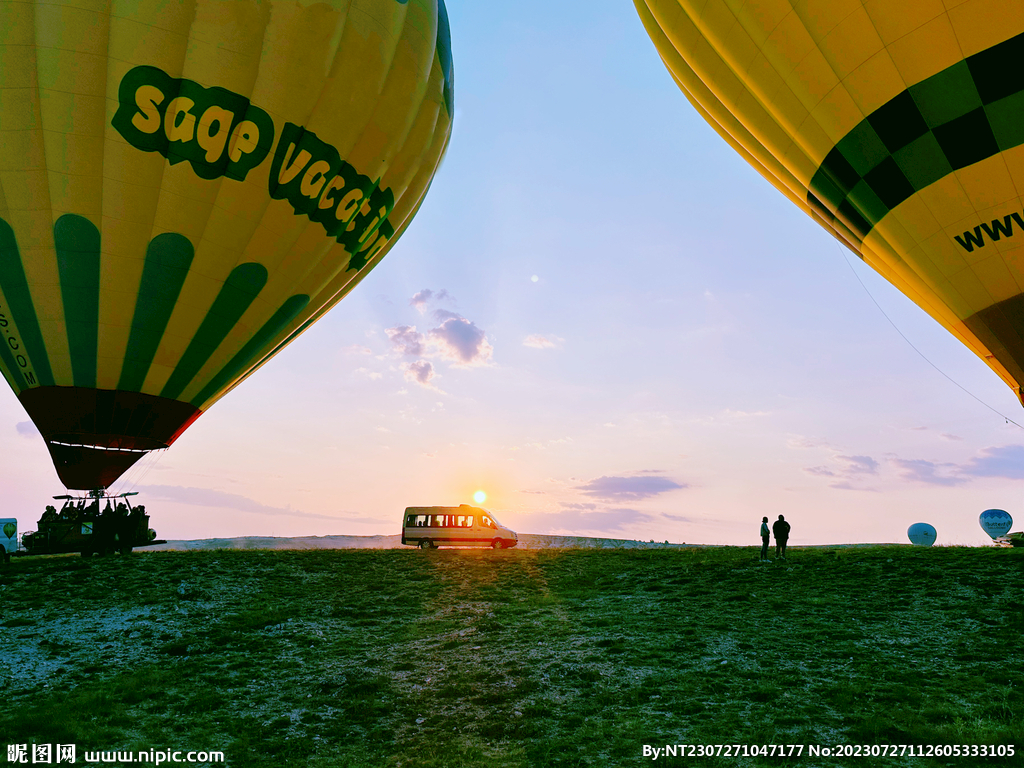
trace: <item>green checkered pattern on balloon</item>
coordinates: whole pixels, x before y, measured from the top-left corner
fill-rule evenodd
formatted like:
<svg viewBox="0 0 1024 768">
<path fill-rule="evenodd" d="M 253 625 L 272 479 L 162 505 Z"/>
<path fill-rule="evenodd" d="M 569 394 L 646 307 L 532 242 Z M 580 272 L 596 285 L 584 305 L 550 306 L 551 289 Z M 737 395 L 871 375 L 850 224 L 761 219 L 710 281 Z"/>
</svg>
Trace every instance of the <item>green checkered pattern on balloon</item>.
<svg viewBox="0 0 1024 768">
<path fill-rule="evenodd" d="M 1024 143 L 1024 33 L 974 55 L 908 88 L 864 119 L 831 150 L 811 180 L 808 203 L 828 221 L 839 219 L 862 240 L 881 219 L 906 199 L 950 173 Z"/>
</svg>

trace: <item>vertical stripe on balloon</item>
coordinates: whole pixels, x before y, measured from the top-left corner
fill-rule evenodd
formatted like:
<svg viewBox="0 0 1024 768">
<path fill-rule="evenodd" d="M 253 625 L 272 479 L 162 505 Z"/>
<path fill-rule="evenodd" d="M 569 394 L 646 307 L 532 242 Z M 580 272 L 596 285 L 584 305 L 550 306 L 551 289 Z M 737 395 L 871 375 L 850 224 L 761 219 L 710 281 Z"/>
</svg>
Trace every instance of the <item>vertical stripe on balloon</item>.
<svg viewBox="0 0 1024 768">
<path fill-rule="evenodd" d="M 153 238 L 148 247 L 123 366 L 118 386 L 120 390 L 141 391 L 145 380 L 178 298 L 194 256 L 193 246 L 187 238 L 177 233 L 165 233 Z"/>
<path fill-rule="evenodd" d="M 309 303 L 309 295 L 294 295 L 287 300 L 247 343 L 201 391 L 190 403 L 197 408 L 216 395 L 219 390 L 225 387 L 249 366 L 266 345 L 276 337 Z"/>
<path fill-rule="evenodd" d="M 80 387 L 96 387 L 100 276 L 100 233 L 94 224 L 84 217 L 66 213 L 58 219 L 53 227 L 54 239 L 74 385 Z"/>
<path fill-rule="evenodd" d="M 210 309 L 161 392 L 162 397 L 177 399 L 242 316 L 267 282 L 268 274 L 266 268 L 261 264 L 250 262 L 238 266 L 233 269 Z"/>
<path fill-rule="evenodd" d="M 0 219 L 0 286 L 7 300 L 10 311 L 16 320 L 21 337 L 20 342 L 34 367 L 39 386 L 52 386 L 54 382 L 52 371 L 29 288 L 14 232 L 8 223 Z"/>
</svg>

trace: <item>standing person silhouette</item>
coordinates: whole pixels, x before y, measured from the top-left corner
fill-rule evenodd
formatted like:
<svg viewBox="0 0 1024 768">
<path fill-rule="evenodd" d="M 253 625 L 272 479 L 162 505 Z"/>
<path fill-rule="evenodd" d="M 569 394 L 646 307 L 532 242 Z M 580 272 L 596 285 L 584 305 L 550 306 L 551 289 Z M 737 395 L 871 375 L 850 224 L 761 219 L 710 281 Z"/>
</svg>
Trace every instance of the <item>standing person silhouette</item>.
<svg viewBox="0 0 1024 768">
<path fill-rule="evenodd" d="M 760 556 L 760 561 L 765 561 L 770 562 L 768 559 L 768 554 L 770 531 L 768 524 L 768 517 L 763 517 L 760 529 L 760 533 L 762 540 L 762 546 Z"/>
<path fill-rule="evenodd" d="M 785 521 L 784 516 L 780 514 L 777 521 L 772 525 L 772 530 L 776 540 L 776 556 L 785 560 L 785 552 L 791 527 L 789 523 Z"/>
</svg>

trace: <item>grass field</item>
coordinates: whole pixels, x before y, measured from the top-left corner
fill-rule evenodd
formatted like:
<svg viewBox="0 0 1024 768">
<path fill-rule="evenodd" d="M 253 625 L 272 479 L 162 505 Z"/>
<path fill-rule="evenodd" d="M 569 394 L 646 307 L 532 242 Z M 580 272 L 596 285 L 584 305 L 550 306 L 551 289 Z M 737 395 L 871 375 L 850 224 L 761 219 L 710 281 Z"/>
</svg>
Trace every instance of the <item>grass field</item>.
<svg viewBox="0 0 1024 768">
<path fill-rule="evenodd" d="M 435 551 L 405 550 L 146 552 L 88 560 L 73 557 L 21 558 L 0 571 L 0 733 L 6 743 L 74 743 L 81 765 L 84 750 L 220 750 L 229 766 L 625 766 L 651 764 L 643 744 L 1016 745 L 1017 758 L 925 758 L 867 759 L 797 758 L 660 758 L 655 765 L 741 766 L 746 765 L 1019 765 L 1024 748 L 1024 549 L 877 547 L 791 550 L 789 561 L 759 565 L 755 548 L 645 550 Z"/>
</svg>

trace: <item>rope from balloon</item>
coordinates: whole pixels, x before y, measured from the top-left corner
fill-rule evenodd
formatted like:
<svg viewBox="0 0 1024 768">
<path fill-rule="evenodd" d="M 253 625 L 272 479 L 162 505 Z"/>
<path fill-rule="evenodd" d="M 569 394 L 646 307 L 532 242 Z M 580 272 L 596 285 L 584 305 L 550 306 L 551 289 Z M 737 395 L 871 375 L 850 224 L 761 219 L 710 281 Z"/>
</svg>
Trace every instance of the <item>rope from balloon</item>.
<svg viewBox="0 0 1024 768">
<path fill-rule="evenodd" d="M 933 368 L 945 378 L 983 406 L 1002 418 L 1008 423 L 1024 429 L 1022 425 L 1013 420 L 975 395 L 944 372 L 916 347 L 887 314 L 872 294 L 852 265 L 842 247 L 837 240 L 836 244 L 840 251 L 844 260 L 864 290 L 883 316 L 896 331 L 913 350 Z"/>
</svg>

